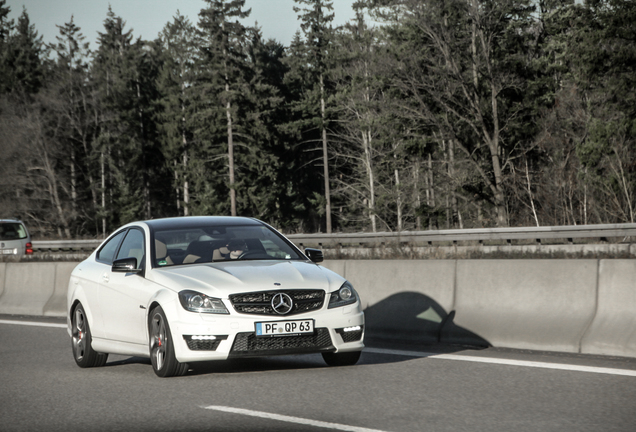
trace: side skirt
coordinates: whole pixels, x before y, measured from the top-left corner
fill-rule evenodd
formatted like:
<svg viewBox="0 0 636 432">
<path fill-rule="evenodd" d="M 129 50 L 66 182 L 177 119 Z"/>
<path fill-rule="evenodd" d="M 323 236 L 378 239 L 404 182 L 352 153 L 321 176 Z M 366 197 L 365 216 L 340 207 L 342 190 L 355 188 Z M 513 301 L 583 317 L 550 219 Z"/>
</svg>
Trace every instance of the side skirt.
<svg viewBox="0 0 636 432">
<path fill-rule="evenodd" d="M 93 337 L 92 342 L 92 346 L 94 350 L 100 353 L 104 353 L 135 356 L 149 358 L 149 347 L 146 345 L 115 341 L 107 339 L 97 338 Z"/>
</svg>

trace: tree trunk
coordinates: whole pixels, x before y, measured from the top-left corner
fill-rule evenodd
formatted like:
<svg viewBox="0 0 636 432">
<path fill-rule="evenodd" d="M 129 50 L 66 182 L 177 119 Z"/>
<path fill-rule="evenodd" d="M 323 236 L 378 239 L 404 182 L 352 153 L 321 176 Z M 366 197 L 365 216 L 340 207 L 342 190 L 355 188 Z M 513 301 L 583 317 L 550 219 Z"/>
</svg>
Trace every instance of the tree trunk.
<svg viewBox="0 0 636 432">
<path fill-rule="evenodd" d="M 177 160 L 173 160 L 174 169 L 173 167 L 175 182 L 176 205 L 177 212 L 179 215 L 181 206 L 179 182 L 178 164 Z"/>
<path fill-rule="evenodd" d="M 102 219 L 102 234 L 103 238 L 106 238 L 106 216 L 105 218 L 106 212 L 106 184 L 105 167 L 105 163 L 104 152 L 102 151 L 100 155 L 101 175 L 101 186 L 102 190 L 101 195 Z"/>
<path fill-rule="evenodd" d="M 324 85 L 323 76 L 321 73 L 320 78 L 321 110 L 322 124 L 322 138 L 323 154 L 324 170 L 323 168 L 326 206 L 325 210 L 326 214 L 326 229 L 327 233 L 332 233 L 331 206 L 329 177 L 328 154 L 327 142 L 326 121 L 324 90 Z"/>
<path fill-rule="evenodd" d="M 61 228 L 63 228 L 65 238 L 70 239 L 71 235 L 64 209 L 63 209 L 58 189 L 56 174 L 53 167 L 50 162 L 46 149 L 42 145 L 42 151 L 44 174 L 49 186 L 49 191 L 51 202 L 55 208 L 60 222 Z"/>
<path fill-rule="evenodd" d="M 375 183 L 371 151 L 371 132 L 368 130 L 363 133 L 362 141 L 363 141 L 365 157 L 365 166 L 366 168 L 369 186 L 369 194 L 368 207 L 369 217 L 371 224 L 372 232 L 377 232 L 375 209 Z"/>
<path fill-rule="evenodd" d="M 183 117 L 182 118 L 182 142 L 183 152 L 182 156 L 183 172 L 183 198 L 184 216 L 189 216 L 189 193 L 188 170 L 188 158 L 187 147 L 186 128 L 185 107 L 182 103 L 181 108 Z M 181 89 L 182 95 L 185 99 L 185 83 L 183 83 Z"/>
<path fill-rule="evenodd" d="M 143 108 L 141 108 L 141 98 L 139 81 L 136 82 L 138 102 L 140 106 L 138 113 L 140 132 L 140 140 L 142 160 L 142 165 L 143 169 L 142 172 L 143 194 L 144 198 L 145 218 L 150 220 L 151 216 L 151 210 L 150 189 L 145 147 L 143 113 Z"/>
<path fill-rule="evenodd" d="M 183 153 L 184 180 L 183 178 L 183 198 L 184 216 L 189 216 L 189 183 L 187 179 L 187 166 L 188 158 L 187 153 L 185 150 Z M 185 142 L 185 136 L 184 139 Z"/>
<path fill-rule="evenodd" d="M 237 216 L 236 205 L 236 193 L 234 185 L 235 178 L 234 177 L 234 156 L 232 128 L 232 119 L 230 110 L 231 108 L 231 103 L 228 101 L 226 105 L 227 124 L 228 142 L 229 177 L 230 196 L 231 210 L 231 216 Z M 226 91 L 229 92 L 229 86 L 230 85 L 226 84 Z"/>
<path fill-rule="evenodd" d="M 77 184 L 75 168 L 76 162 L 75 148 L 71 145 L 71 160 L 70 164 L 71 176 L 71 193 L 72 213 L 72 217 L 76 217 L 77 211 L 77 191 L 76 182 Z"/>
<path fill-rule="evenodd" d="M 394 173 L 396 189 L 396 196 L 397 218 L 397 231 L 400 232 L 402 231 L 402 204 L 400 186 L 399 170 L 398 170 L 397 165 L 394 169 Z M 394 158 L 397 162 L 397 154 L 394 154 Z"/>
</svg>

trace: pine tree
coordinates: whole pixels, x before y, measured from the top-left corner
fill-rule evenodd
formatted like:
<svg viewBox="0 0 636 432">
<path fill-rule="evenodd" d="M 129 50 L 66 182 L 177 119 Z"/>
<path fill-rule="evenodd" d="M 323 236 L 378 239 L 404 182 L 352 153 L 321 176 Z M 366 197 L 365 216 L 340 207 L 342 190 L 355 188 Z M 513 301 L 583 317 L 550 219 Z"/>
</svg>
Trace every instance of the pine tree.
<svg viewBox="0 0 636 432">
<path fill-rule="evenodd" d="M 153 172 L 153 168 L 160 167 L 163 163 L 152 160 L 161 153 L 154 150 L 155 132 L 153 106 L 158 95 L 155 88 L 158 71 L 157 50 L 153 44 L 139 40 L 133 43 L 132 30 L 124 30 L 125 22 L 109 9 L 104 25 L 105 33 L 99 33 L 99 46 L 93 63 L 92 74 L 99 96 L 100 130 L 98 138 L 101 161 L 103 226 L 106 222 L 107 208 L 117 209 L 109 215 L 114 218 L 113 223 L 118 224 L 142 218 L 150 218 L 153 214 L 150 179 L 159 174 Z M 158 189 L 164 186 L 153 183 Z M 163 193 L 159 189 L 157 197 Z"/>
<path fill-rule="evenodd" d="M 159 115 L 160 120 L 162 151 L 169 165 L 169 169 L 174 173 L 176 208 L 177 212 L 187 216 L 191 213 L 190 206 L 191 187 L 190 176 L 190 164 L 197 159 L 197 148 L 194 138 L 194 131 L 195 127 L 193 123 L 196 90 L 192 87 L 197 81 L 195 64 L 198 57 L 198 39 L 195 26 L 187 19 L 178 12 L 173 21 L 165 26 L 160 36 L 163 50 L 163 61 L 158 83 L 162 97 L 161 102 L 163 109 Z"/>
<path fill-rule="evenodd" d="M 10 7 L 6 6 L 6 0 L 0 0 L 0 94 L 8 93 L 12 88 L 14 79 L 12 67 L 12 52 L 11 39 L 15 21 L 7 19 L 10 12 Z"/>
<path fill-rule="evenodd" d="M 252 10 L 243 10 L 245 0 L 205 0 L 208 6 L 199 12 L 200 19 L 198 25 L 203 40 L 201 62 L 201 88 L 210 112 L 209 121 L 218 122 L 224 117 L 226 127 L 223 133 L 217 123 L 209 132 L 208 138 L 212 145 L 218 145 L 221 137 L 225 135 L 227 146 L 228 176 L 227 186 L 229 190 L 230 206 L 230 215 L 237 216 L 237 206 L 235 176 L 235 135 L 242 119 L 240 117 L 241 98 L 246 85 L 246 73 L 245 69 L 246 55 L 246 27 L 237 20 L 248 17 Z"/>
<path fill-rule="evenodd" d="M 378 44 L 376 31 L 367 27 L 362 3 L 358 2 L 353 5 L 357 15 L 354 21 L 346 25 L 342 32 L 336 37 L 336 55 L 338 59 L 333 72 L 333 79 L 336 84 L 334 101 L 337 111 L 337 125 L 333 137 L 338 141 L 336 157 L 337 162 L 336 169 L 334 196 L 340 197 L 344 210 L 340 216 L 343 224 L 347 223 L 356 228 L 361 226 L 376 233 L 378 222 L 378 210 L 376 204 L 378 193 L 378 170 L 381 162 L 386 156 L 381 144 L 384 138 L 382 131 L 382 107 L 386 85 L 383 79 L 386 75 L 381 57 L 383 49 Z"/>
<path fill-rule="evenodd" d="M 280 130 L 285 136 L 284 140 L 289 145 L 283 156 L 283 165 L 287 168 L 284 174 L 284 186 L 289 207 L 293 210 L 292 214 L 297 215 L 297 222 L 294 224 L 300 232 L 312 232 L 321 230 L 322 223 L 325 213 L 326 203 L 323 186 L 318 180 L 323 174 L 315 162 L 321 158 L 316 155 L 321 138 L 320 128 L 315 125 L 317 101 L 311 97 L 315 82 L 308 66 L 310 62 L 305 42 L 298 31 L 294 36 L 285 56 L 282 60 L 285 66 L 284 80 L 285 110 L 284 120 L 280 124 Z"/>
<path fill-rule="evenodd" d="M 507 0 L 503 2 L 451 0 L 437 1 L 402 0 L 393 2 L 384 17 L 393 25 L 387 27 L 389 37 L 395 47 L 395 82 L 405 98 L 404 113 L 414 126 L 435 130 L 440 144 L 451 146 L 471 165 L 471 170 L 479 176 L 479 182 L 466 182 L 459 190 L 481 197 L 494 213 L 493 221 L 500 227 L 509 224 L 506 201 L 506 181 L 505 170 L 523 143 L 517 134 L 523 127 L 524 109 L 523 100 L 528 54 L 532 8 L 527 0 Z"/>
<path fill-rule="evenodd" d="M 285 149 L 283 138 L 275 126 L 284 118 L 282 93 L 283 67 L 281 60 L 284 50 L 280 44 L 272 40 L 263 43 L 260 29 L 247 29 L 246 85 L 241 109 L 244 124 L 237 144 L 242 150 L 238 155 L 238 169 L 241 175 L 237 188 L 241 193 L 238 200 L 239 208 L 246 214 L 267 220 L 271 223 L 279 226 L 287 216 L 286 210 L 281 208 L 281 204 L 284 200 L 284 188 L 280 188 L 282 163 L 281 156 Z"/>
<path fill-rule="evenodd" d="M 633 23 L 636 18 L 636 4 L 627 0 L 589 1 L 584 8 L 578 7 L 579 14 L 571 32 L 567 51 L 571 74 L 567 78 L 574 85 L 587 114 L 585 139 L 577 145 L 576 152 L 584 168 L 586 184 L 592 189 L 597 214 L 601 216 L 603 222 L 636 222 L 636 30 Z"/>
<path fill-rule="evenodd" d="M 38 92 L 42 85 L 43 77 L 43 63 L 44 51 L 42 38 L 35 29 L 34 25 L 30 23 L 30 19 L 25 8 L 18 19 L 15 32 L 13 36 L 9 38 L 9 45 L 8 62 L 9 66 L 12 70 L 11 74 L 12 78 L 11 81 L 13 89 L 24 92 L 28 94 L 33 94 Z"/>
<path fill-rule="evenodd" d="M 51 110 L 59 119 L 60 130 L 57 135 L 63 143 L 70 158 L 69 164 L 70 194 L 72 211 L 70 217 L 73 221 L 87 214 L 89 218 L 95 218 L 98 210 L 97 179 L 94 174 L 99 168 L 94 152 L 95 136 L 97 129 L 95 118 L 95 102 L 93 90 L 89 84 L 89 64 L 91 52 L 83 34 L 72 18 L 63 26 L 58 26 L 60 35 L 56 37 L 57 42 L 49 47 L 58 55 L 55 61 L 51 64 L 47 76 L 46 91 Z M 82 219 L 78 224 L 86 223 Z"/>
<path fill-rule="evenodd" d="M 309 6 L 306 8 L 294 7 L 294 11 L 299 14 L 301 21 L 301 28 L 306 39 L 305 47 L 307 51 L 306 55 L 308 62 L 311 86 L 305 96 L 304 104 L 307 110 L 307 115 L 311 121 L 320 131 L 320 139 L 322 146 L 322 152 L 324 187 L 324 203 L 327 234 L 332 232 L 332 215 L 329 170 L 329 159 L 327 131 L 328 127 L 327 101 L 330 91 L 328 80 L 328 73 L 331 67 L 331 60 L 329 55 L 333 41 L 333 30 L 331 24 L 334 14 L 328 12 L 333 10 L 332 2 L 324 0 L 294 0 L 297 4 Z"/>
</svg>

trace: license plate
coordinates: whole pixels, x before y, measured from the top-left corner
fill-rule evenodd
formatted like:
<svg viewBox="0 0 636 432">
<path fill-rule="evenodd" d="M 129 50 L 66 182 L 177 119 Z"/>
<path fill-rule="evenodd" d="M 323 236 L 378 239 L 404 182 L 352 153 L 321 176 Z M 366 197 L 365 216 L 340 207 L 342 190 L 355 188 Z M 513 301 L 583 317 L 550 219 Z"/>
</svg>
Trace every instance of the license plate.
<svg viewBox="0 0 636 432">
<path fill-rule="evenodd" d="M 255 323 L 256 332 L 256 336 L 265 336 L 269 337 L 282 336 L 288 336 L 308 334 L 314 334 L 314 321 L 312 318 L 307 320 L 297 320 L 268 322 L 261 322 Z"/>
<path fill-rule="evenodd" d="M 3 249 L 1 250 L 2 254 L 17 254 L 17 249 L 13 248 L 15 249 Z"/>
</svg>

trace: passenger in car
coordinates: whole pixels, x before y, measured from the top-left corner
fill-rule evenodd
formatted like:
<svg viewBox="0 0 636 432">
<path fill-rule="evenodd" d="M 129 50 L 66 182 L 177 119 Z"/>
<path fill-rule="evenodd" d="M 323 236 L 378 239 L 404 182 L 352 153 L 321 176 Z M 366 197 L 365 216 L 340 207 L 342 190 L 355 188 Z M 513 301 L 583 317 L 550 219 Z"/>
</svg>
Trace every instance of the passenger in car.
<svg viewBox="0 0 636 432">
<path fill-rule="evenodd" d="M 161 266 L 168 265 L 172 265 L 174 264 L 171 258 L 168 254 L 168 251 L 165 243 L 155 238 L 155 252 L 157 264 Z"/>
<path fill-rule="evenodd" d="M 229 254 L 224 259 L 238 259 L 242 254 L 248 250 L 248 248 L 244 240 L 238 239 L 233 239 L 228 242 L 227 247 Z"/>
<path fill-rule="evenodd" d="M 213 251 L 213 261 L 216 261 L 225 260 L 227 256 L 229 256 L 230 251 L 229 250 L 226 245 L 221 247 Z"/>
</svg>

